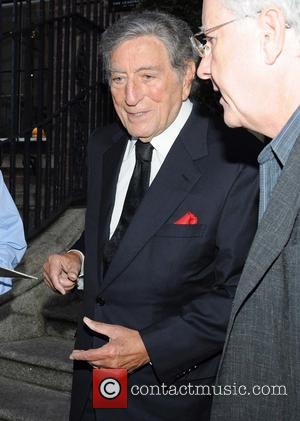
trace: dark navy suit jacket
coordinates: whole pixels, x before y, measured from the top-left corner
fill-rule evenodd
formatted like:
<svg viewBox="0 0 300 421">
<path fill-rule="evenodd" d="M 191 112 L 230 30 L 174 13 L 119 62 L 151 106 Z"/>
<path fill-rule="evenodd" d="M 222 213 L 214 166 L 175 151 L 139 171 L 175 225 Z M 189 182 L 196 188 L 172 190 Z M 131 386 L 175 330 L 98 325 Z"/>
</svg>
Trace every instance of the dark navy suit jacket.
<svg viewBox="0 0 300 421">
<path fill-rule="evenodd" d="M 83 314 L 93 319 L 139 330 L 152 363 L 141 368 L 129 376 L 129 388 L 134 385 L 186 385 L 211 384 L 214 380 L 223 346 L 234 293 L 256 228 L 257 220 L 258 181 L 256 159 L 258 152 L 257 142 L 245 131 L 228 129 L 204 116 L 195 108 L 172 147 L 161 168 L 146 194 L 131 223 L 107 272 L 103 278 L 102 257 L 103 246 L 108 237 L 118 175 L 128 136 L 126 132 L 116 124 L 93 132 L 88 149 L 88 199 L 85 235 L 85 278 Z M 129 409 L 97 410 L 99 420 L 155 421 L 180 419 L 190 421 L 209 420 L 207 398 L 199 396 L 136 396 L 129 394 Z M 90 391 L 91 369 L 87 363 L 75 362 L 73 386 L 71 420 L 79 420 Z M 75 349 L 86 349 L 103 345 L 106 339 L 95 335 L 80 322 Z M 189 211 L 198 217 L 198 225 L 182 225 L 173 223 Z"/>
</svg>

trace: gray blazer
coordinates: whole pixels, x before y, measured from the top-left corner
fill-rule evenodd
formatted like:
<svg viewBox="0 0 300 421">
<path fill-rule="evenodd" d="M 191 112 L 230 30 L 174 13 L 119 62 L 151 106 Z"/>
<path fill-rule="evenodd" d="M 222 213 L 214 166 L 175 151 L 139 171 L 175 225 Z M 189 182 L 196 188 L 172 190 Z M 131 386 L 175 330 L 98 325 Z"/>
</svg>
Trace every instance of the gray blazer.
<svg viewBox="0 0 300 421">
<path fill-rule="evenodd" d="M 276 186 L 273 191 L 268 207 L 259 225 L 237 289 L 222 358 L 220 364 L 217 384 L 215 388 L 211 421 L 300 421 L 300 216 L 300 135 L 293 148 Z"/>
</svg>

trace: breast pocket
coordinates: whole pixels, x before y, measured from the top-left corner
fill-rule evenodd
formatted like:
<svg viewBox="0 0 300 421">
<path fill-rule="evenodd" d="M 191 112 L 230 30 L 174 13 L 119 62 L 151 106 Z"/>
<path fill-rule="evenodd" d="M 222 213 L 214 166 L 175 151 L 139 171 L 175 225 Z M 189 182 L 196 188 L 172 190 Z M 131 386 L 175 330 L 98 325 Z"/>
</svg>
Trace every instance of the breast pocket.
<svg viewBox="0 0 300 421">
<path fill-rule="evenodd" d="M 163 226 L 157 232 L 155 236 L 158 237 L 184 237 L 188 238 L 197 237 L 201 237 L 205 235 L 205 233 L 207 226 L 202 224 L 196 225 L 191 225 L 171 224 L 167 224 Z"/>
</svg>

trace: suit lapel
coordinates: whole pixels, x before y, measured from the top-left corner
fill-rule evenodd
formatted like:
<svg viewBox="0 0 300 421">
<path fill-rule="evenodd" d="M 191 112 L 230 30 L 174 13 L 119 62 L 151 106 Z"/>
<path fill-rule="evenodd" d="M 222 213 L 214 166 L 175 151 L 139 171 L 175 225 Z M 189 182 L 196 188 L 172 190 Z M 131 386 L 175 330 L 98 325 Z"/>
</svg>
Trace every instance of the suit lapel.
<svg viewBox="0 0 300 421">
<path fill-rule="evenodd" d="M 130 224 L 103 281 L 102 290 L 108 286 L 130 263 L 145 244 L 168 219 L 183 200 L 201 176 L 200 170 L 194 161 L 202 157 L 207 154 L 207 141 L 206 137 L 207 123 L 205 119 L 205 123 L 198 121 L 191 131 L 188 122 L 174 143 L 159 172 L 151 185 Z M 190 117 L 191 124 L 194 117 Z M 204 136 L 201 142 L 201 134 Z"/>
<path fill-rule="evenodd" d="M 300 153 L 300 137 L 296 143 L 277 183 L 272 193 L 267 209 L 260 222 L 243 271 L 234 302 L 230 327 L 237 312 L 249 294 L 257 285 L 261 279 L 279 255 L 289 239 L 294 223 L 296 217 L 299 204 L 300 186 L 300 167 L 299 163 Z"/>
</svg>

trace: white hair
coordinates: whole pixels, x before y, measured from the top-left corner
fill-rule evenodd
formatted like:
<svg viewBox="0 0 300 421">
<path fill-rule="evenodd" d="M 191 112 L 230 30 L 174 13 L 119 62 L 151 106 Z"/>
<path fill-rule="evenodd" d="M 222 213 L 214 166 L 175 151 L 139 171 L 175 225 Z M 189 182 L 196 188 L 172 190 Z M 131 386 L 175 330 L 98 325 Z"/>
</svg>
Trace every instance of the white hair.
<svg viewBox="0 0 300 421">
<path fill-rule="evenodd" d="M 286 21 L 295 31 L 300 38 L 300 0 L 221 0 L 226 8 L 234 13 L 238 17 L 242 17 L 246 15 L 254 16 L 257 12 L 261 11 L 264 7 L 268 6 L 275 5 L 281 8 L 284 14 Z"/>
</svg>

